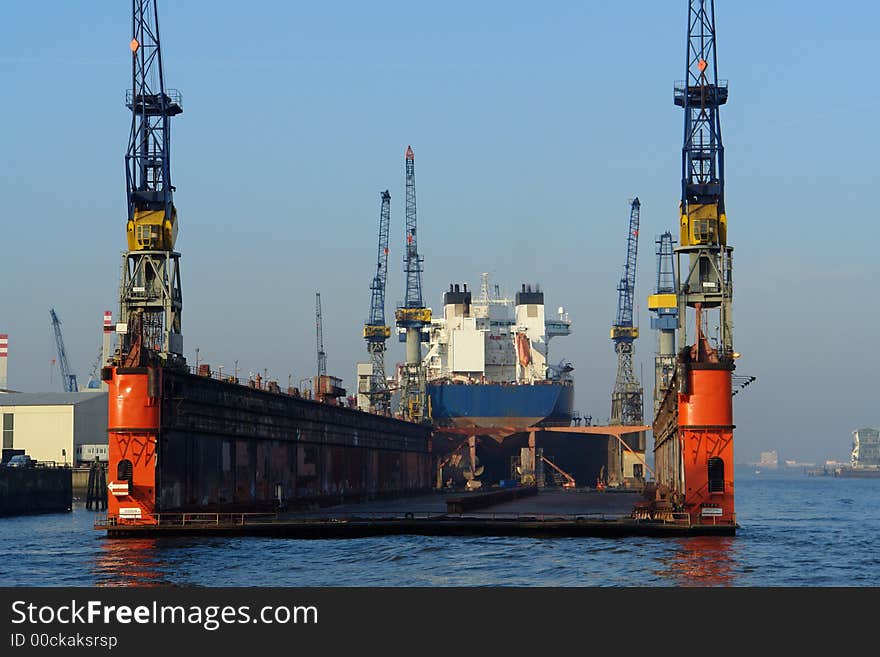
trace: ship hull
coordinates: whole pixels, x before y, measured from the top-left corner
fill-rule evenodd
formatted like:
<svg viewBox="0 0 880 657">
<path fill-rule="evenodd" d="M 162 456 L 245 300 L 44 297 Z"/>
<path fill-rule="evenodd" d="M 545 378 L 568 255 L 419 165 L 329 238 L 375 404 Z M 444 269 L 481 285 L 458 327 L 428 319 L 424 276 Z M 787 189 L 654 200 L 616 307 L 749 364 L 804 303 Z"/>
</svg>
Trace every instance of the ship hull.
<svg viewBox="0 0 880 657">
<path fill-rule="evenodd" d="M 531 385 L 519 385 L 495 383 L 467 384 L 428 384 L 427 391 L 430 402 L 431 417 L 437 425 L 459 427 L 467 426 L 524 428 L 534 426 L 569 426 L 573 416 L 574 387 L 571 383 L 543 382 Z"/>
</svg>

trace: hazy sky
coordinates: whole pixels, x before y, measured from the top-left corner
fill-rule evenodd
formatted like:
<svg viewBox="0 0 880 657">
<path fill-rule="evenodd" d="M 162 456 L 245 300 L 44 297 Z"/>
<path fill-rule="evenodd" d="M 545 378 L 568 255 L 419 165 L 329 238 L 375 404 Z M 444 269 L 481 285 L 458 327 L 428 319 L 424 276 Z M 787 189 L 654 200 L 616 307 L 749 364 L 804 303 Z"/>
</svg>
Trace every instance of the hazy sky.
<svg viewBox="0 0 880 657">
<path fill-rule="evenodd" d="M 482 270 L 510 292 L 523 281 L 543 285 L 549 310 L 563 304 L 573 320 L 573 335 L 553 341 L 551 360 L 568 357 L 575 367 L 577 409 L 602 423 L 608 418 L 616 361 L 609 335 L 624 261 L 629 199 L 638 195 L 642 204 L 637 303 L 642 335 L 636 349 L 650 401 L 654 344 L 645 303 L 655 278 L 654 236 L 677 225 L 683 111 L 672 104 L 673 81 L 684 77 L 686 2 L 331 2 L 159 0 L 166 83 L 183 92 L 184 113 L 173 120 L 173 174 L 180 225 L 186 355 L 230 370 L 237 358 L 241 372 L 262 371 L 294 384 L 315 371 L 314 292 L 321 291 L 328 369 L 353 389 L 356 361 L 367 359 L 360 328 L 368 313 L 381 189 L 393 194 L 387 314 L 403 295 L 404 149 L 414 146 L 425 298 L 436 311 L 449 282 L 468 282 L 477 291 Z M 847 458 L 853 428 L 880 424 L 878 397 L 877 212 L 875 205 L 880 95 L 875 80 L 878 7 L 870 2 L 840 3 L 717 0 L 719 75 L 730 80 L 730 100 L 721 113 L 726 150 L 729 239 L 734 246 L 735 336 L 739 372 L 758 380 L 735 398 L 736 461 L 756 459 L 760 450 L 776 448 L 783 459 Z M 71 365 L 84 382 L 98 352 L 103 309 L 115 312 L 125 224 L 124 156 L 131 118 L 122 101 L 130 82 L 130 1 L 55 2 L 4 3 L 0 23 L 2 143 L 0 209 L 4 218 L 0 331 L 10 333 L 9 386 L 24 391 L 61 389 L 59 373 L 49 374 L 55 351 L 48 310 L 57 309 Z M 403 345 L 389 341 L 389 361 L 403 360 Z"/>
</svg>

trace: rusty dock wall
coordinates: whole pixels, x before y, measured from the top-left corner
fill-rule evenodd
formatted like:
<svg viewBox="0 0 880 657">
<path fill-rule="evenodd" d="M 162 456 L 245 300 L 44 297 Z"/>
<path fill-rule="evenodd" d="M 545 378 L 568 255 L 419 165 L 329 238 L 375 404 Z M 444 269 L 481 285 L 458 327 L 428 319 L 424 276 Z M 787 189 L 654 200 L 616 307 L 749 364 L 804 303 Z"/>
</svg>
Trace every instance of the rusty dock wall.
<svg viewBox="0 0 880 657">
<path fill-rule="evenodd" d="M 173 511 L 250 512 L 281 507 L 293 508 L 427 491 L 433 483 L 430 429 L 424 426 L 284 394 L 253 388 L 172 369 L 116 368 L 110 375 L 110 464 L 108 478 L 119 493 L 111 495 L 110 512 L 145 522 L 156 513 Z"/>
</svg>

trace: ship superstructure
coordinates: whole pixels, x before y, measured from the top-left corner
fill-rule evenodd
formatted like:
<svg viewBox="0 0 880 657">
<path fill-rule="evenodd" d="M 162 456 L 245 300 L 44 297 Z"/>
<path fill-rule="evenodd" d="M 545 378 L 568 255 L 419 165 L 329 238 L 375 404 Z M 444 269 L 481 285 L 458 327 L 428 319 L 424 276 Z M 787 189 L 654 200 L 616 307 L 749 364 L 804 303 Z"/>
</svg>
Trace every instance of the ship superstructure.
<svg viewBox="0 0 880 657">
<path fill-rule="evenodd" d="M 480 296 L 475 301 L 467 284 L 451 284 L 443 296 L 443 315 L 433 319 L 430 326 L 430 341 L 425 360 L 428 382 L 446 381 L 464 383 L 498 383 L 525 384 L 548 380 L 569 378 L 565 366 L 548 365 L 548 346 L 551 338 L 571 334 L 571 322 L 563 307 L 559 309 L 556 317 L 546 318 L 543 294 L 538 286 L 523 284 L 513 299 L 500 296 L 496 285 L 496 295 L 489 295 L 488 275 L 484 273 Z"/>
<path fill-rule="evenodd" d="M 424 360 L 432 420 L 440 424 L 466 424 L 482 426 L 530 426 L 543 422 L 566 425 L 571 423 L 573 398 L 572 366 L 564 361 L 554 366 L 548 360 L 548 349 L 551 338 L 571 334 L 571 321 L 561 307 L 555 317 L 546 318 L 543 292 L 537 285 L 523 284 L 513 298 L 503 297 L 496 285 L 494 295 L 489 292 L 488 274 L 483 274 L 480 296 L 475 300 L 467 284 L 451 284 L 443 296 L 443 313 L 430 323 L 428 350 Z"/>
</svg>

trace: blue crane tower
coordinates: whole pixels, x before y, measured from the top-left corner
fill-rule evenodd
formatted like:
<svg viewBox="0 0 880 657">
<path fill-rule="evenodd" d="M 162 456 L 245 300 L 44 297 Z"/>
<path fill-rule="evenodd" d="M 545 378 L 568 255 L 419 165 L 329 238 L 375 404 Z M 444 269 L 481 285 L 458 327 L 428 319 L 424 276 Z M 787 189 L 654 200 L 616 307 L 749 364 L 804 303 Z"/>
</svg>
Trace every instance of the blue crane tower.
<svg viewBox="0 0 880 657">
<path fill-rule="evenodd" d="M 406 357 L 401 388 L 399 415 L 414 422 L 422 422 L 425 418 L 426 381 L 424 368 L 421 359 L 421 344 L 425 327 L 431 323 L 431 310 L 425 307 L 422 299 L 421 278 L 423 258 L 418 254 L 417 237 L 417 224 L 413 149 L 408 145 L 405 155 L 406 200 L 405 205 L 405 255 L 406 295 L 404 303 L 398 307 L 395 314 L 397 326 L 405 331 Z"/>
<path fill-rule="evenodd" d="M 166 88 L 160 43 L 156 0 L 133 0 L 131 51 L 132 63 L 132 87 L 126 92 L 125 103 L 131 113 L 131 130 L 126 154 L 127 250 L 123 257 L 122 278 L 120 296 L 120 322 L 126 328 L 119 345 L 118 363 L 127 366 L 154 364 L 185 366 L 181 328 L 182 295 L 180 286 L 179 255 L 174 249 L 178 226 L 171 176 L 170 144 L 170 119 L 182 112 L 181 96 L 178 91 Z"/>
<path fill-rule="evenodd" d="M 624 273 L 618 285 L 618 303 L 616 319 L 610 333 L 618 359 L 617 373 L 612 393 L 611 424 L 626 425 L 643 425 L 643 388 L 633 371 L 634 343 L 639 333 L 633 321 L 633 305 L 635 288 L 640 214 L 640 200 L 636 198 L 631 201 Z M 634 464 L 635 474 L 626 471 L 624 465 L 623 446 L 615 441 L 609 441 L 608 478 L 624 478 L 630 476 L 642 477 L 641 464 Z M 623 440 L 634 451 L 645 452 L 644 432 L 622 435 Z"/>
<path fill-rule="evenodd" d="M 380 210 L 377 265 L 377 269 L 370 288 L 371 292 L 370 315 L 364 326 L 363 332 L 371 362 L 370 386 L 368 394 L 371 409 L 382 414 L 388 414 L 390 410 L 390 392 L 387 382 L 384 360 L 387 340 L 390 336 L 390 327 L 386 324 L 385 313 L 385 298 L 389 249 L 390 207 L 391 195 L 387 189 L 380 194 Z"/>
<path fill-rule="evenodd" d="M 658 331 L 658 346 L 655 358 L 654 403 L 654 413 L 656 414 L 663 399 L 670 387 L 675 367 L 675 332 L 678 327 L 678 306 L 675 287 L 675 264 L 673 248 L 673 236 L 668 230 L 656 239 L 657 273 L 655 291 L 648 298 L 648 309 L 655 314 L 651 319 L 651 329 Z"/>
<path fill-rule="evenodd" d="M 61 372 L 63 390 L 66 392 L 78 392 L 77 376 L 71 372 L 61 330 L 61 323 L 54 309 L 50 309 L 50 314 L 58 356 L 59 367 Z"/>
</svg>

